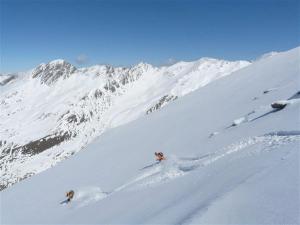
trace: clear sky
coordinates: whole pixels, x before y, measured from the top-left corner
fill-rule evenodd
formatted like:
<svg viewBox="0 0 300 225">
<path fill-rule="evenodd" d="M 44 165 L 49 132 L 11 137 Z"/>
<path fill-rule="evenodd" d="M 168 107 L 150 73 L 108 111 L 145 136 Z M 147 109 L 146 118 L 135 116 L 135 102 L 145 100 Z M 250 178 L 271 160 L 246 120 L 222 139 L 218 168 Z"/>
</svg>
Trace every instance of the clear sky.
<svg viewBox="0 0 300 225">
<path fill-rule="evenodd" d="M 300 45 L 300 0 L 173 0 L 30 0 L 0 0 L 1 57 L 0 72 L 8 72 L 23 71 L 34 67 L 42 62 L 46 62 L 59 58 L 63 58 L 78 67 L 106 63 L 114 65 L 130 65 L 143 61 L 157 65 L 167 64 L 179 60 L 194 60 L 206 56 L 231 60 L 242 59 L 253 59 L 266 52 L 287 50 Z"/>
</svg>

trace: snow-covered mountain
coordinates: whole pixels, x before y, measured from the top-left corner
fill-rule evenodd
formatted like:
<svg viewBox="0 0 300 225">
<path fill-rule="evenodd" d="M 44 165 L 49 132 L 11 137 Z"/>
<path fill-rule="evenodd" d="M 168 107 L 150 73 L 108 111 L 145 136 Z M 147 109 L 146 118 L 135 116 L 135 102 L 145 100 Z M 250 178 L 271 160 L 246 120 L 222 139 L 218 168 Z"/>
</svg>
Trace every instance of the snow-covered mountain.
<svg viewBox="0 0 300 225">
<path fill-rule="evenodd" d="M 12 81 L 16 78 L 16 75 L 10 74 L 5 75 L 1 74 L 0 75 L 0 86 L 6 85 L 7 84 Z"/>
<path fill-rule="evenodd" d="M 46 64 L 42 64 L 27 72 L 18 74 L 1 76 L 0 119 L 0 190 L 34 174 L 41 172 L 82 149 L 95 138 L 108 129 L 127 123 L 140 117 L 151 113 L 161 108 L 170 102 L 187 94 L 217 79 L 225 76 L 250 64 L 246 61 L 237 61 L 233 62 L 208 58 L 203 58 L 193 62 L 179 62 L 169 67 L 155 67 L 149 64 L 141 63 L 129 68 L 98 65 L 86 68 L 78 68 L 63 60 L 55 60 Z"/>
<path fill-rule="evenodd" d="M 59 80 L 49 86 L 44 84 L 37 88 L 41 80 L 27 78 L 18 84 L 16 80 L 9 90 L 10 94 L 14 90 L 24 90 L 19 95 L 28 102 L 33 101 L 38 105 L 30 111 L 24 103 L 23 112 L 35 131 L 31 134 L 37 138 L 41 128 L 36 128 L 34 120 L 39 116 L 32 113 L 38 109 L 49 110 L 52 114 L 48 116 L 53 120 L 61 107 L 67 102 L 77 102 L 67 116 L 61 117 L 66 119 L 76 111 L 77 122 L 73 123 L 58 121 L 59 131 L 66 131 L 70 127 L 70 135 L 77 137 L 86 135 L 90 128 L 106 129 L 112 127 L 95 140 L 88 144 L 85 150 L 58 164 L 54 167 L 0 192 L 2 204 L 1 215 L 3 224 L 16 224 L 299 224 L 299 165 L 300 125 L 299 121 L 300 99 L 299 81 L 300 77 L 300 47 L 259 60 L 221 79 L 207 83 L 223 74 L 213 76 L 211 71 L 207 74 L 210 78 L 201 79 L 200 67 L 208 69 L 205 65 L 218 64 L 212 71 L 217 71 L 225 62 L 207 59 L 191 63 L 180 63 L 166 68 L 155 68 L 144 64 L 128 69 L 117 68 L 113 71 L 126 71 L 132 81 L 120 86 L 121 75 L 114 75 L 118 88 L 107 75 L 111 67 L 86 68 L 95 72 L 90 76 L 78 69 L 64 80 Z M 79 123 L 83 115 L 88 115 L 84 102 L 95 98 L 95 92 L 99 90 L 112 100 L 93 123 Z M 154 113 L 145 114 L 163 106 L 166 96 L 179 96 L 178 100 Z M 75 198 L 68 204 L 63 204 L 65 191 L 75 190 Z M 167 159 L 157 164 L 154 159 L 154 151 L 163 151 Z M 108 89 L 93 87 L 98 82 L 97 87 L 111 83 Z M 42 102 L 35 100 L 37 92 L 41 93 Z M 55 99 L 55 104 L 41 104 Z M 139 118 L 122 126 L 117 125 Z M 63 152 L 54 147 L 51 151 Z M 198 89 L 189 95 L 182 96 L 191 91 Z M 51 152 L 46 150 L 37 155 Z M 102 74 L 95 71 L 107 71 Z M 85 100 L 79 101 L 86 95 Z M 68 94 L 72 97 L 64 98 Z"/>
</svg>

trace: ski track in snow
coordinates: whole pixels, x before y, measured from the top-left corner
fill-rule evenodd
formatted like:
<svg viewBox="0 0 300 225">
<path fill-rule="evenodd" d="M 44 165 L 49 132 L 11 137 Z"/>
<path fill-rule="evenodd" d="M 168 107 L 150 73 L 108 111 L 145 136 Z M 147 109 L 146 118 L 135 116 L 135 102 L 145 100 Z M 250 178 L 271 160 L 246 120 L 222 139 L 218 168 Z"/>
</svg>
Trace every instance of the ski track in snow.
<svg viewBox="0 0 300 225">
<path fill-rule="evenodd" d="M 102 191 L 101 188 L 100 188 L 96 186 L 90 186 L 88 187 L 84 187 L 77 190 L 77 191 L 75 190 L 76 195 L 75 195 L 73 200 L 72 201 L 73 203 L 71 208 L 78 208 L 91 204 L 100 200 L 107 197 L 109 193 L 105 192 Z"/>
<path fill-rule="evenodd" d="M 98 201 L 120 191 L 132 191 L 141 188 L 149 187 L 161 184 L 185 175 L 201 167 L 207 166 L 221 159 L 248 148 L 255 145 L 260 145 L 259 148 L 249 151 L 247 155 L 255 155 L 267 151 L 277 150 L 279 146 L 294 142 L 300 141 L 300 131 L 277 131 L 258 136 L 251 137 L 241 140 L 213 153 L 204 155 L 197 157 L 181 157 L 171 156 L 165 161 L 154 163 L 145 167 L 140 169 L 140 175 L 139 175 L 128 182 L 122 185 L 110 192 L 104 192 L 98 187 L 93 186 L 81 188 L 77 190 L 73 201 L 75 204 L 74 208 L 79 208 Z"/>
</svg>

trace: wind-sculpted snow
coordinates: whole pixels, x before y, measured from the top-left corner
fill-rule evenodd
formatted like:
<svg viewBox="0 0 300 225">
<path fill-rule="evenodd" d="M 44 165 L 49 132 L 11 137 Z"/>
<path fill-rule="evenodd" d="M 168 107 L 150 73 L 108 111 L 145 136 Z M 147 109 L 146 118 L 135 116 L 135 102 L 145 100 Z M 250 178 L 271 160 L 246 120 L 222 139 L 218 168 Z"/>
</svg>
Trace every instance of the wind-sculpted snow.
<svg viewBox="0 0 300 225">
<path fill-rule="evenodd" d="M 250 64 L 245 61 L 238 61 L 234 62 L 206 58 L 193 62 L 183 62 L 167 67 L 156 68 L 144 62 L 129 68 L 104 65 L 98 65 L 87 68 L 77 68 L 63 60 L 57 60 L 41 65 L 17 78 L 11 84 L 7 83 L 3 88 L 0 99 L 0 131 L 1 135 L 0 146 L 0 158 L 1 176 L 0 183 L 1 189 L 27 177 L 44 170 L 82 149 L 96 137 L 100 135 L 109 128 L 119 126 L 162 108 L 170 102 L 214 80 L 229 74 Z M 30 157 L 31 165 L 27 163 Z M 20 172 L 19 167 L 23 168 Z"/>
</svg>

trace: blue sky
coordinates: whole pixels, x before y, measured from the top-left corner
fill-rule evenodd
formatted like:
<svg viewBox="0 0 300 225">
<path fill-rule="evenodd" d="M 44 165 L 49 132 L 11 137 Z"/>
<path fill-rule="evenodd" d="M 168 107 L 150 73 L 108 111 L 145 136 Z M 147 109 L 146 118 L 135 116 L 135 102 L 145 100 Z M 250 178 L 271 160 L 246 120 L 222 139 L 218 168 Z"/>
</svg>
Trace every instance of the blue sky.
<svg viewBox="0 0 300 225">
<path fill-rule="evenodd" d="M 287 50 L 300 45 L 300 0 L 294 0 L 165 0 L 32 0 L 0 0 L 1 57 L 0 72 L 8 72 L 23 71 L 34 67 L 41 62 L 46 62 L 59 58 L 63 58 L 77 66 L 86 66 L 94 64 L 130 65 L 143 61 L 157 65 L 161 65 L 180 60 L 193 60 L 206 56 L 232 60 L 241 59 L 253 59 L 266 52 Z"/>
</svg>

